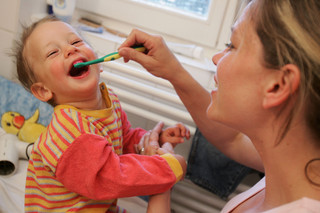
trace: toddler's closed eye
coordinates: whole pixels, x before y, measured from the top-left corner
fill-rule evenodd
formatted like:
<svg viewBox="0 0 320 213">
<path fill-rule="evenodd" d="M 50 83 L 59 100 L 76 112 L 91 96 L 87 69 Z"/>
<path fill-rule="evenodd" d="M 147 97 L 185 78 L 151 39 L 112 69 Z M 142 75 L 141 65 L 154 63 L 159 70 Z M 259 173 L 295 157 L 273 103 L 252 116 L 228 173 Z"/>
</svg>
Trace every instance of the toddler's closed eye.
<svg viewBox="0 0 320 213">
<path fill-rule="evenodd" d="M 73 42 L 72 41 L 72 45 L 78 44 L 79 43 L 83 41 L 84 40 L 77 40 Z"/>
<path fill-rule="evenodd" d="M 55 50 L 50 52 L 48 52 L 50 53 L 46 56 L 49 57 L 57 53 L 59 51 Z"/>
</svg>

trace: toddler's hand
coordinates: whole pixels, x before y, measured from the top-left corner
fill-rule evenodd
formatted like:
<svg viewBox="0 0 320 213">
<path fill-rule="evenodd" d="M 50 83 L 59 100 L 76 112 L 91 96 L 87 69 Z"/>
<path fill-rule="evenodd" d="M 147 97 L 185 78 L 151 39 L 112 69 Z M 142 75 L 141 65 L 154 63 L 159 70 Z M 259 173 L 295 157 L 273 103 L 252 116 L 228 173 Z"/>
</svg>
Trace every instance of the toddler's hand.
<svg viewBox="0 0 320 213">
<path fill-rule="evenodd" d="M 160 137 L 159 142 L 161 146 L 165 143 L 168 142 L 173 144 L 173 146 L 174 146 L 179 143 L 183 143 L 184 142 L 184 138 L 189 139 L 190 137 L 190 132 L 188 128 L 183 124 L 181 123 L 177 123 L 175 126 L 169 127 L 165 129 L 160 133 Z"/>
</svg>

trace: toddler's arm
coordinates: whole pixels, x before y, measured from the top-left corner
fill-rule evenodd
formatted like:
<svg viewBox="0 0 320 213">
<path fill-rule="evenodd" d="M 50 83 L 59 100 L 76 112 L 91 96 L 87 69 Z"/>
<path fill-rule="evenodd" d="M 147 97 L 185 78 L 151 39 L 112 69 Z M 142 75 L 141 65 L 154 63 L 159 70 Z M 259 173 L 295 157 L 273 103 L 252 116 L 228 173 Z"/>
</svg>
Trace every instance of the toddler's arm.
<svg viewBox="0 0 320 213">
<path fill-rule="evenodd" d="M 186 170 L 186 166 L 185 159 L 181 156 L 174 153 L 173 146 L 171 143 L 167 142 L 163 143 L 161 147 L 159 145 L 158 141 L 160 136 L 159 135 L 163 126 L 163 122 L 159 122 L 152 131 L 150 131 L 144 135 L 139 144 L 140 148 L 137 149 L 140 150 L 141 146 L 142 143 L 143 145 L 143 151 L 140 151 L 140 154 L 150 155 L 159 154 L 159 155 L 170 154 L 174 156 L 179 162 L 183 170 L 183 171 L 185 175 Z M 171 190 L 169 190 L 163 193 L 157 194 L 155 194 L 150 196 L 148 204 L 147 213 L 154 213 L 158 212 L 169 213 L 171 212 L 170 203 L 170 194 Z"/>
<path fill-rule="evenodd" d="M 172 190 L 169 190 L 163 193 L 157 194 L 150 196 L 148 204 L 147 213 L 155 213 L 160 212 L 165 213 L 169 213 L 171 212 L 170 205 L 170 191 Z"/>
</svg>

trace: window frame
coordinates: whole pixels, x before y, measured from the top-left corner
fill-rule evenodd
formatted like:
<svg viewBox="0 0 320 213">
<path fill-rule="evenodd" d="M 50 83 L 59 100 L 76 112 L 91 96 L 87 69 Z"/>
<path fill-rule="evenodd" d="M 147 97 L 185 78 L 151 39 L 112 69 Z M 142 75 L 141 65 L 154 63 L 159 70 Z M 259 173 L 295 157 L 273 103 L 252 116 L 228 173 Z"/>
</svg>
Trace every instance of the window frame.
<svg viewBox="0 0 320 213">
<path fill-rule="evenodd" d="M 238 4 L 238 0 L 212 0 L 207 18 L 201 18 L 195 15 L 187 15 L 182 12 L 177 12 L 177 10 L 170 10 L 158 7 L 148 3 L 143 3 L 139 1 L 133 0 L 77 0 L 77 8 L 107 18 L 111 21 L 114 20 L 126 23 L 133 28 L 140 28 L 150 30 L 156 33 L 168 35 L 186 42 L 198 44 L 210 48 L 217 48 L 220 42 L 218 37 L 222 34 L 228 34 L 232 23 L 226 15 L 232 16 L 231 20 L 233 20 Z M 124 13 L 123 8 L 127 8 Z M 227 37 L 226 41 L 230 40 Z M 221 32 L 227 30 L 227 32 Z"/>
</svg>

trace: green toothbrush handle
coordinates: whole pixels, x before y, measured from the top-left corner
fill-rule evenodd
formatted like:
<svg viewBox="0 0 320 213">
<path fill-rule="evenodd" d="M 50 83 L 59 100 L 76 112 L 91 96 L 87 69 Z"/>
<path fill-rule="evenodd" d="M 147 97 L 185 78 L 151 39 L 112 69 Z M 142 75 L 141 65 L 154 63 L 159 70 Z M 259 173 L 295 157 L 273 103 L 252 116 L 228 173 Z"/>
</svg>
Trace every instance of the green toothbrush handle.
<svg viewBox="0 0 320 213">
<path fill-rule="evenodd" d="M 118 53 L 119 52 L 113 52 L 115 53 L 111 53 L 103 57 L 90 61 L 86 62 L 78 63 L 74 65 L 75 68 L 79 68 L 90 65 L 103 62 L 112 61 L 117 59 L 121 57 Z M 146 48 L 142 46 L 141 46 L 132 47 L 138 51 L 143 52 L 147 49 Z"/>
<path fill-rule="evenodd" d="M 119 52 L 115 52 L 110 54 L 109 54 L 101 58 L 105 58 L 103 60 L 104 62 L 116 60 L 117 59 L 122 57 L 117 53 Z M 146 48 L 142 46 L 138 46 L 134 47 L 131 47 L 134 49 L 138 51 L 143 52 L 147 49 Z"/>
<path fill-rule="evenodd" d="M 116 53 L 112 53 L 103 57 L 103 62 L 112 61 L 117 59 L 121 57 L 118 53 L 119 52 L 114 52 Z"/>
</svg>

